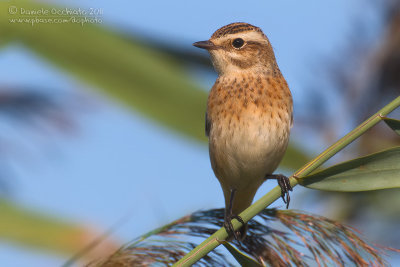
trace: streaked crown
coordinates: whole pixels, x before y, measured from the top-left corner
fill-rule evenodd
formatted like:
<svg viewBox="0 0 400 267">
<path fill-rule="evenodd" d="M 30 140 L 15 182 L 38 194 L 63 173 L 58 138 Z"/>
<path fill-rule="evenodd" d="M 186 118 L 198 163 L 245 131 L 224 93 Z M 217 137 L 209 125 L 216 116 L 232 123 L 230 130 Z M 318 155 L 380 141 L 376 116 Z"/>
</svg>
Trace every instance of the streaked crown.
<svg viewBox="0 0 400 267">
<path fill-rule="evenodd" d="M 264 35 L 261 29 L 257 27 L 247 23 L 239 22 L 235 22 L 237 23 L 232 23 L 222 27 L 216 31 L 214 33 L 211 37 L 211 39 L 216 39 L 222 37 L 224 37 L 230 34 L 234 34 L 244 32 L 258 32 Z"/>
</svg>

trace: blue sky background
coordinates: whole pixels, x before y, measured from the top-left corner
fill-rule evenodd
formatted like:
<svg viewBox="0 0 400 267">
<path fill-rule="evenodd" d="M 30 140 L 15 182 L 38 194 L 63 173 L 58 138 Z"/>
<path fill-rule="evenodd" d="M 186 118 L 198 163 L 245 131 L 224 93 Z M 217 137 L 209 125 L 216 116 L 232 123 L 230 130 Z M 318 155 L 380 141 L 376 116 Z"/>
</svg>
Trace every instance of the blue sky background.
<svg viewBox="0 0 400 267">
<path fill-rule="evenodd" d="M 21 127 L 0 126 L 3 135 L 23 148 L 25 162 L 13 165 L 12 188 L 12 199 L 23 206 L 49 214 L 53 214 L 68 221 L 91 225 L 99 229 L 106 229 L 128 213 L 132 215 L 114 234 L 112 238 L 124 243 L 143 233 L 196 210 L 223 207 L 222 192 L 209 164 L 207 147 L 168 130 L 95 93 L 89 86 L 60 71 L 22 46 L 14 45 L 0 50 L 0 84 L 43 88 L 61 96 L 66 93 L 85 91 L 86 96 L 96 100 L 93 106 L 76 113 L 79 129 L 75 134 L 63 136 L 51 135 L 43 137 L 38 134 L 21 134 Z M 65 0 L 49 2 L 84 8 L 103 8 L 103 25 L 122 30 L 135 32 L 190 50 L 193 42 L 207 39 L 218 28 L 234 21 L 245 21 L 261 27 L 268 36 L 274 47 L 279 65 L 292 90 L 296 108 L 300 108 L 305 95 L 305 85 L 312 77 L 311 67 L 322 56 L 335 54 L 342 49 L 356 15 L 373 16 L 362 0 L 310 1 L 183 1 L 114 1 Z M 67 258 L 29 250 L 6 243 L 0 243 L 0 262 L 6 266 L 60 266 Z M 295 189 L 290 207 L 322 212 L 325 208 L 324 203 L 306 205 L 295 201 L 309 191 Z M 257 197 L 268 191 L 276 183 L 268 182 L 262 187 Z M 212 77 L 201 81 L 200 74 L 196 78 L 206 87 L 213 83 Z M 274 206 L 283 206 L 280 199 Z"/>
</svg>

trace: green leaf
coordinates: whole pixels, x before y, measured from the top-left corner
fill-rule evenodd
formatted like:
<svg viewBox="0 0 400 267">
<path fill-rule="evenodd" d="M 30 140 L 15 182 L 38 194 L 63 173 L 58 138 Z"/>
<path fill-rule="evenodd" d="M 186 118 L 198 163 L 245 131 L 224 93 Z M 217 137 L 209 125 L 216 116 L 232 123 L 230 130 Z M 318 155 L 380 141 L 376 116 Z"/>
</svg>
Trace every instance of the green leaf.
<svg viewBox="0 0 400 267">
<path fill-rule="evenodd" d="M 389 118 L 383 118 L 384 122 L 393 130 L 399 135 L 400 135 L 400 121 L 398 120 L 393 119 Z"/>
<path fill-rule="evenodd" d="M 378 153 L 372 154 L 336 165 L 300 179 L 298 179 L 299 183 L 304 186 L 309 188 L 328 191 L 353 192 L 374 190 L 400 187 L 400 147 L 396 147 Z"/>
<path fill-rule="evenodd" d="M 264 266 L 262 265 L 247 255 L 243 253 L 234 247 L 228 242 L 225 241 L 221 243 L 224 245 L 224 246 L 231 254 L 237 261 L 241 266 L 252 267 L 257 267 Z"/>
</svg>

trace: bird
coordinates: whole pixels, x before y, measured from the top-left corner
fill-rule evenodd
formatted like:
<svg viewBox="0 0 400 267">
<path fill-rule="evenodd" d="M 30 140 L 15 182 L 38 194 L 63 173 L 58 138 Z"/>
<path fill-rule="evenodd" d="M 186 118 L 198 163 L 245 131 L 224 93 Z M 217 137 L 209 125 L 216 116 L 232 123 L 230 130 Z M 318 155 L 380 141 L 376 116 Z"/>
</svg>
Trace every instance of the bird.
<svg viewBox="0 0 400 267">
<path fill-rule="evenodd" d="M 243 240 L 246 234 L 247 226 L 239 215 L 244 210 L 251 205 L 255 195 L 260 186 L 268 179 L 276 179 L 281 189 L 281 196 L 288 209 L 290 198 L 289 192 L 293 190 L 288 178 L 281 174 L 274 174 L 286 151 L 293 122 L 293 102 L 290 89 L 278 66 L 272 46 L 269 40 L 260 28 L 244 22 L 235 22 L 222 27 L 215 31 L 209 40 L 192 43 L 194 46 L 208 51 L 218 76 L 208 96 L 205 123 L 205 130 L 209 145 L 209 154 L 212 168 L 221 185 L 225 201 L 225 207 L 224 226 L 229 235 L 238 240 Z M 235 218 L 242 223 L 242 227 L 235 231 L 230 221 Z"/>
</svg>

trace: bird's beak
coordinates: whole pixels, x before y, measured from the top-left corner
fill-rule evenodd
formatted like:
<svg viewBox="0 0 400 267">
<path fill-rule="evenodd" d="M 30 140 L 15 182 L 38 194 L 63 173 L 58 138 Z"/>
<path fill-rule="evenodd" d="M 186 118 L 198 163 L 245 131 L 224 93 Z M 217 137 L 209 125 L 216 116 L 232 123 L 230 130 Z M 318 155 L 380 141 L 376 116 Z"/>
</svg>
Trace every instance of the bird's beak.
<svg viewBox="0 0 400 267">
<path fill-rule="evenodd" d="M 193 46 L 204 49 L 209 50 L 216 49 L 219 47 L 215 45 L 210 41 L 208 40 L 206 41 L 201 41 L 193 43 Z"/>
</svg>

